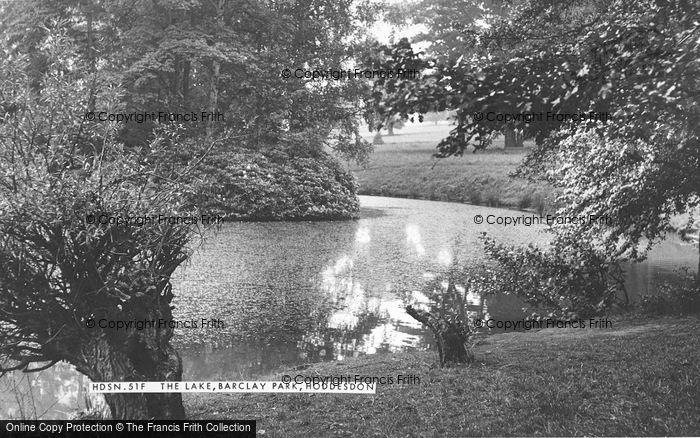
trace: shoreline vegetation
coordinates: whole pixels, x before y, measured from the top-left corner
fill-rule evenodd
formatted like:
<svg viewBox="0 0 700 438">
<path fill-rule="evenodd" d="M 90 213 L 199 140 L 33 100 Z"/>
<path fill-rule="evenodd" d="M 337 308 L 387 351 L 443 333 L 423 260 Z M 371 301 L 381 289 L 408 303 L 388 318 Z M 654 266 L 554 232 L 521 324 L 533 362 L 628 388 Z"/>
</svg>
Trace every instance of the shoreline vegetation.
<svg viewBox="0 0 700 438">
<path fill-rule="evenodd" d="M 421 384 L 407 385 L 378 385 L 376 395 L 284 394 L 186 394 L 184 402 L 190 419 L 257 419 L 258 434 L 275 437 L 344 436 L 388 437 L 393 436 L 439 437 L 534 435 L 564 436 L 583 435 L 631 436 L 664 435 L 697 435 L 700 430 L 700 338 L 700 316 L 646 318 L 638 315 L 612 318 L 612 329 L 555 328 L 496 334 L 486 337 L 474 348 L 476 362 L 470 365 L 441 369 L 437 366 L 437 353 L 432 351 L 366 356 L 341 362 L 318 363 L 270 376 L 269 380 L 280 380 L 284 374 L 310 376 L 364 376 L 371 377 L 416 375 Z"/>
</svg>

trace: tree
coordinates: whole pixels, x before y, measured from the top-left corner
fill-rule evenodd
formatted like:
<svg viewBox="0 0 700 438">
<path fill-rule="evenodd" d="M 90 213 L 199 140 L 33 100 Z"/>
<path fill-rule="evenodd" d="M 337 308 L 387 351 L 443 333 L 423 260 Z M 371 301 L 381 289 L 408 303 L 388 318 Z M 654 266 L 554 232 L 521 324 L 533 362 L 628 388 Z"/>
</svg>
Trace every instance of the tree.
<svg viewBox="0 0 700 438">
<path fill-rule="evenodd" d="M 509 122 L 522 129 L 527 137 L 535 137 L 541 145 L 530 154 L 519 175 L 544 179 L 564 190 L 559 215 L 610 218 L 612 223 L 601 221 L 585 227 L 567 226 L 559 227 L 569 240 L 576 237 L 597 240 L 600 249 L 616 259 L 641 259 L 645 252 L 639 245 L 643 240 L 650 245 L 664 234 L 672 214 L 691 211 L 698 205 L 698 188 L 700 111 L 697 104 L 699 43 L 697 37 L 700 26 L 692 18 L 699 12 L 697 3 L 682 0 L 664 1 L 660 0 L 562 3 L 545 0 L 529 0 L 511 11 L 508 17 L 496 19 L 476 36 L 482 50 L 470 59 L 440 64 L 426 80 L 387 103 L 405 115 L 437 108 L 457 108 L 458 125 L 438 147 L 438 156 L 460 155 L 470 143 L 477 149 L 489 146 L 492 135 Z M 511 122 L 478 120 L 472 114 L 498 113 L 543 115 Z M 491 45 L 507 45 L 507 53 L 499 49 L 489 58 Z M 578 116 L 578 121 L 556 116 L 568 114 Z"/>
<path fill-rule="evenodd" d="M 580 54 L 592 51 L 598 54 L 594 60 L 584 58 L 579 69 L 568 62 L 561 62 L 554 71 L 564 76 L 567 68 L 576 72 L 573 87 L 558 97 L 562 102 L 577 101 L 576 107 L 583 113 L 585 102 L 593 102 L 592 109 L 609 111 L 611 120 L 606 123 L 592 120 L 554 132 L 525 162 L 520 174 L 531 177 L 539 176 L 563 188 L 561 216 L 593 218 L 585 227 L 566 225 L 558 228 L 561 238 L 596 242 L 599 250 L 614 260 L 642 260 L 648 249 L 670 229 L 669 220 L 676 214 L 694 211 L 700 204 L 700 108 L 697 103 L 700 70 L 696 60 L 700 54 L 699 24 L 690 18 L 700 12 L 698 4 L 679 0 L 670 2 L 648 1 L 632 5 L 616 1 L 596 18 L 577 48 Z M 610 39 L 601 42 L 598 35 L 610 35 Z M 696 282 L 700 288 L 700 269 Z"/>
<path fill-rule="evenodd" d="M 312 135 L 321 142 L 313 147 L 321 150 L 325 144 L 345 158 L 365 160 L 372 147 L 359 137 L 359 116 L 363 110 L 362 103 L 370 91 L 364 80 L 318 80 L 294 77 L 285 80 L 280 74 L 284 68 L 313 71 L 350 68 L 356 54 L 364 45 L 365 25 L 371 23 L 375 7 L 368 3 L 334 3 L 327 0 L 302 0 L 290 2 L 178 0 L 159 2 L 80 0 L 61 2 L 31 0 L 23 3 L 9 3 L 3 6 L 3 28 L 12 41 L 30 50 L 45 36 L 44 26 L 56 19 L 76 42 L 78 53 L 99 76 L 91 89 L 118 83 L 124 84 L 124 101 L 129 112 L 184 113 L 221 112 L 224 118 L 216 122 L 185 123 L 183 134 L 192 137 L 221 135 L 225 131 L 245 133 L 246 137 L 237 141 L 247 147 L 261 149 L 278 147 L 287 134 Z M 153 121 L 122 124 L 119 140 L 128 146 L 142 147 L 152 139 Z M 41 72 L 43 60 L 34 49 L 32 70 Z"/>
<path fill-rule="evenodd" d="M 412 317 L 426 326 L 433 332 L 437 344 L 441 367 L 474 362 L 475 357 L 472 350 L 474 337 L 476 333 L 474 320 L 483 318 L 485 311 L 485 300 L 494 293 L 501 292 L 501 282 L 500 273 L 487 263 L 468 264 L 455 258 L 445 271 L 438 274 L 422 288 L 422 292 L 430 301 L 427 311 L 414 305 L 407 305 L 406 312 Z"/>
<path fill-rule="evenodd" d="M 94 381 L 180 381 L 182 369 L 179 355 L 170 342 L 173 334 L 170 277 L 175 269 L 187 259 L 194 227 L 158 218 L 187 214 L 176 207 L 184 187 L 177 183 L 178 175 L 164 175 L 153 167 L 152 153 L 158 150 L 158 142 L 151 144 L 148 153 L 138 154 L 117 143 L 115 124 L 90 123 L 84 116 L 90 105 L 89 81 L 85 81 L 86 66 L 67 33 L 53 28 L 39 47 L 47 64 L 36 90 L 29 86 L 34 79 L 27 74 L 30 58 L 16 47 L 2 46 L 0 94 L 8 107 L 0 119 L 0 309 L 0 373 L 18 370 L 29 372 L 45 369 L 64 360 Z M 181 394 L 105 394 L 112 416 L 119 419 L 180 418 L 184 416 Z M 112 87 L 94 96 L 100 106 L 119 111 L 119 90 Z M 103 326 L 118 321 L 154 321 L 141 329 L 117 330 Z"/>
<path fill-rule="evenodd" d="M 396 26 L 424 26 L 429 31 L 420 33 L 412 38 L 412 44 L 425 46 L 425 56 L 437 65 L 455 65 L 466 59 L 470 59 L 481 50 L 478 43 L 479 30 L 491 20 L 505 16 L 508 10 L 507 3 L 500 0 L 482 2 L 455 0 L 420 0 L 414 3 L 390 5 L 387 15 L 387 20 Z M 523 147 L 523 132 L 512 124 L 506 124 L 501 128 L 506 148 Z M 500 57 L 507 56 L 507 47 L 500 45 L 496 46 L 492 45 L 488 56 L 493 57 L 497 52 Z M 448 103 L 447 108 L 451 108 Z"/>
<path fill-rule="evenodd" d="M 415 53 L 407 38 L 403 38 L 391 46 L 383 45 L 375 41 L 363 50 L 361 61 L 369 69 L 386 73 L 373 80 L 371 97 L 365 111 L 364 116 L 370 128 L 379 130 L 386 125 L 390 133 L 389 135 L 393 135 L 393 126 L 399 121 L 409 119 L 413 121 L 413 116 L 402 112 L 403 107 L 399 105 L 394 106 L 395 101 L 407 96 L 407 92 L 415 87 L 413 83 L 420 82 L 421 78 L 417 74 L 432 65 L 420 58 L 421 53 Z M 422 113 L 418 119 L 422 121 Z"/>
<path fill-rule="evenodd" d="M 362 100 L 369 91 L 362 80 L 321 80 L 298 76 L 306 72 L 344 69 L 362 42 L 360 36 L 366 22 L 371 20 L 364 4 L 355 6 L 348 2 L 336 3 L 325 0 L 302 0 L 290 2 L 233 2 L 197 0 L 166 2 L 111 2 L 103 6 L 113 15 L 123 47 L 112 55 L 121 63 L 122 78 L 128 89 L 125 100 L 138 111 L 157 111 L 166 108 L 173 112 L 205 111 L 222 112 L 225 120 L 206 124 L 209 136 L 227 129 L 246 135 L 237 142 L 246 147 L 261 150 L 280 147 L 290 137 L 307 135 L 318 140 L 313 148 L 321 150 L 325 144 L 345 158 L 364 160 L 372 148 L 359 137 L 358 123 Z M 126 127 L 125 137 L 131 142 L 148 137 L 139 134 L 151 127 L 135 125 Z M 189 137 L 201 135 L 203 124 L 191 124 Z M 286 68 L 295 75 L 286 79 L 280 73 Z"/>
<path fill-rule="evenodd" d="M 647 250 L 670 229 L 669 220 L 678 213 L 693 213 L 700 203 L 700 108 L 697 103 L 699 85 L 700 26 L 694 18 L 700 13 L 699 4 L 683 0 L 661 0 L 563 3 L 546 0 L 527 0 L 510 9 L 505 17 L 483 16 L 488 25 L 474 31 L 477 48 L 472 56 L 435 62 L 431 74 L 398 95 L 390 94 L 385 104 L 406 117 L 413 113 L 452 108 L 457 110 L 457 127 L 438 146 L 437 156 L 461 155 L 470 144 L 477 150 L 490 146 L 493 136 L 509 124 L 535 140 L 538 145 L 528 156 L 516 175 L 548 182 L 563 192 L 557 200 L 559 217 L 583 218 L 584 222 L 553 223 L 555 238 L 550 251 L 566 247 L 569 261 L 561 259 L 561 277 L 554 273 L 552 278 L 566 285 L 566 277 L 577 272 L 596 272 L 593 265 L 580 266 L 574 272 L 566 266 L 575 262 L 582 244 L 592 255 L 584 259 L 592 264 L 644 259 Z M 497 251 L 495 246 L 486 247 L 502 263 L 535 269 L 531 251 L 514 258 L 503 257 L 518 248 Z M 518 119 L 489 121 L 482 116 L 490 113 L 520 115 Z M 561 312 L 569 306 L 550 303 Z M 592 287 L 597 290 L 612 290 L 613 282 L 602 288 Z M 602 308 L 611 303 L 601 296 Z M 700 268 L 695 280 L 700 288 Z M 532 293 L 546 293 L 539 286 Z"/>
<path fill-rule="evenodd" d="M 392 136 L 394 135 L 394 129 L 401 129 L 404 125 L 403 121 L 399 118 L 394 118 L 387 123 L 387 135 Z"/>
<path fill-rule="evenodd" d="M 79 0 L 64 2 L 30 0 L 23 3 L 4 3 L 3 34 L 26 51 L 33 61 L 27 74 L 40 78 L 45 62 L 38 45 L 46 35 L 45 27 L 53 21 L 75 40 L 79 59 L 85 63 L 90 95 L 122 83 L 120 100 L 125 115 L 165 115 L 165 121 L 147 117 L 120 124 L 118 140 L 131 150 L 148 151 L 158 124 L 176 124 L 181 140 L 197 145 L 197 152 L 190 147 L 175 149 L 156 157 L 164 168 L 183 167 L 198 160 L 201 145 L 216 144 L 217 151 L 208 155 L 211 164 L 240 168 L 250 163 L 234 162 L 242 156 L 269 163 L 267 155 L 287 155 L 286 173 L 304 172 L 297 165 L 299 157 L 314 159 L 325 167 L 323 178 L 336 172 L 344 182 L 352 176 L 346 171 L 337 172 L 328 150 L 345 159 L 366 162 L 373 147 L 359 135 L 359 118 L 370 89 L 365 80 L 319 80 L 296 77 L 298 72 L 349 68 L 362 39 L 354 39 L 371 19 L 371 7 L 365 4 L 335 3 L 324 0 L 302 0 L 290 2 L 182 0 L 136 2 L 126 1 Z M 245 218 L 232 200 L 240 187 L 230 178 L 226 181 L 214 181 L 210 178 L 192 198 L 203 209 L 217 203 L 227 218 Z M 341 215 L 345 209 L 326 209 L 322 199 L 311 194 L 314 189 L 304 185 L 305 197 L 296 198 L 301 204 L 308 195 L 316 205 L 310 211 L 326 210 L 333 219 L 353 217 Z M 359 204 L 354 184 L 344 184 L 343 190 L 333 192 L 334 204 Z M 195 120 L 173 123 L 167 120 L 167 115 L 193 115 Z M 272 193 L 277 205 L 289 206 L 282 191 Z M 262 192 L 268 187 L 263 180 L 260 188 L 245 184 L 250 193 Z M 280 74 L 286 67 L 295 73 L 295 77 L 285 78 Z M 271 219 L 291 216 L 285 211 L 277 211 Z M 292 206 L 295 218 L 303 205 Z M 105 109 L 92 106 L 100 118 Z M 331 178 L 324 183 L 334 185 Z"/>
</svg>

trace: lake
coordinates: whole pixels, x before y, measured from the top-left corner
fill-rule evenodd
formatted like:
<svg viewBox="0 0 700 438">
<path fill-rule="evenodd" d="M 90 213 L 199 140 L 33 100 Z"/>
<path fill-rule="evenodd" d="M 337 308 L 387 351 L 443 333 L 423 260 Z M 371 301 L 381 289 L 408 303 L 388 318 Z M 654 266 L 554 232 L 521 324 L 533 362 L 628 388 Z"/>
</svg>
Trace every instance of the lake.
<svg viewBox="0 0 700 438">
<path fill-rule="evenodd" d="M 177 329 L 174 341 L 183 357 L 184 380 L 259 380 L 279 369 L 316 361 L 337 360 L 364 355 L 432 348 L 432 336 L 404 312 L 405 299 L 422 301 L 421 285 L 450 263 L 458 247 L 462 258 L 481 257 L 480 232 L 486 232 L 510 243 L 547 242 L 547 237 L 540 227 L 475 224 L 474 216 L 521 216 L 520 212 L 454 203 L 361 196 L 361 218 L 355 221 L 311 222 L 230 223 L 210 235 L 188 263 L 176 271 L 173 286 L 176 321 L 198 321 L 199 329 Z M 60 364 L 19 385 L 32 385 L 38 413 L 45 412 L 43 419 L 62 418 L 83 403 L 76 373 L 68 365 Z M 655 248 L 647 261 L 630 268 L 628 283 L 632 297 L 653 291 L 653 283 L 681 266 L 697 267 L 697 249 L 672 237 Z M 502 296 L 488 301 L 489 313 L 494 318 L 514 318 L 520 315 L 520 303 L 513 297 Z M 0 384 L 0 419 L 21 415 L 16 401 L 8 389 L 7 378 Z M 210 322 L 208 328 L 201 328 L 202 319 Z"/>
</svg>

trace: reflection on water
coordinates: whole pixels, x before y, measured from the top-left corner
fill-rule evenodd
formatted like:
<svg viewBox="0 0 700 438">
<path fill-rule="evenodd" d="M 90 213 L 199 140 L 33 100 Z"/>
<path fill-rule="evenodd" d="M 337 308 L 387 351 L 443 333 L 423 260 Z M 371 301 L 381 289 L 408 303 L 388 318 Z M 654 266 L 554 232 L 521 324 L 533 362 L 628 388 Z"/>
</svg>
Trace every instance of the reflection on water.
<svg viewBox="0 0 700 438">
<path fill-rule="evenodd" d="M 28 373 L 14 372 L 0 379 L 0 419 L 43 419 L 48 420 L 68 418 L 77 411 L 89 407 L 99 410 L 106 409 L 104 399 L 100 396 L 87 393 L 86 389 L 89 379 L 75 371 L 71 365 L 61 362 L 46 370 L 34 373 Z"/>
<path fill-rule="evenodd" d="M 362 220 L 343 222 L 244 223 L 228 224 L 196 253 L 190 263 L 177 271 L 173 284 L 176 320 L 220 319 L 226 327 L 219 329 L 178 329 L 174 340 L 183 357 L 184 378 L 192 380 L 223 380 L 264 378 L 274 371 L 311 362 L 337 360 L 369 354 L 431 348 L 432 336 L 403 311 L 405 298 L 419 303 L 428 300 L 419 290 L 451 262 L 457 238 L 462 255 L 481 256 L 480 233 L 484 231 L 510 243 L 544 242 L 547 238 L 535 227 L 507 227 L 473 224 L 474 215 L 508 213 L 504 210 L 458 204 L 361 196 Z M 42 400 L 36 414 L 50 408 L 44 418 L 65 418 L 66 412 L 82 407 L 77 374 L 65 365 L 58 365 L 40 375 L 33 396 Z M 656 248 L 647 263 L 631 268 L 630 286 L 646 293 L 656 277 L 682 264 L 697 266 L 697 251 L 673 239 Z M 520 314 L 520 303 L 510 295 L 487 298 L 488 314 L 495 318 L 513 318 Z M 0 386 L 0 419 L 21 416 L 11 391 Z M 473 308 L 482 305 L 478 297 L 462 291 Z"/>
<path fill-rule="evenodd" d="M 682 241 L 677 235 L 671 235 L 660 244 L 653 247 L 645 261 L 627 266 L 627 287 L 631 301 L 647 294 L 653 294 L 656 290 L 656 285 L 660 282 L 674 278 L 674 272 L 681 268 L 686 267 L 693 271 L 697 271 L 698 261 L 698 253 L 696 244 Z"/>
</svg>

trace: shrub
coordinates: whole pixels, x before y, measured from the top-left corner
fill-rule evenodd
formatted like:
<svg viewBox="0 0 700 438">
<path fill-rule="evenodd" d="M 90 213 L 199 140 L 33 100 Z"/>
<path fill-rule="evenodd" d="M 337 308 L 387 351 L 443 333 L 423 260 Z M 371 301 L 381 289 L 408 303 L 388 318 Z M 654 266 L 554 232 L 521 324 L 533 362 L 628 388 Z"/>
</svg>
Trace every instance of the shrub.
<svg viewBox="0 0 700 438">
<path fill-rule="evenodd" d="M 472 189 L 468 194 L 468 200 L 470 204 L 476 205 L 480 205 L 482 201 L 482 196 L 481 192 L 477 189 Z"/>
<path fill-rule="evenodd" d="M 409 305 L 405 308 L 408 314 L 431 329 L 437 342 L 441 367 L 456 363 L 470 363 L 474 358 L 470 343 L 474 335 L 474 318 L 483 318 L 484 310 L 484 300 L 487 296 L 498 292 L 498 273 L 493 266 L 484 263 L 466 264 L 453 260 L 451 266 L 443 272 L 438 274 L 422 288 L 422 292 L 430 301 L 427 311 Z M 469 299 L 475 299 L 477 304 L 469 303 Z"/>
<path fill-rule="evenodd" d="M 488 188 L 484 197 L 484 202 L 487 206 L 492 207 L 499 207 L 501 203 L 500 200 L 499 193 L 494 189 L 490 188 L 489 190 Z"/>
<path fill-rule="evenodd" d="M 547 317 L 557 317 L 562 319 L 586 318 L 604 312 L 619 302 L 619 297 L 623 291 L 624 277 L 619 264 L 607 259 L 591 246 L 581 242 L 555 240 L 552 246 L 545 250 L 536 247 L 532 244 L 526 247 L 509 246 L 497 243 L 484 235 L 483 237 L 486 254 L 499 265 L 498 287 L 505 293 L 512 293 L 520 297 L 534 309 L 533 316 L 540 317 L 544 311 Z"/>
<path fill-rule="evenodd" d="M 653 315 L 690 314 L 700 312 L 700 291 L 697 287 L 695 281 L 695 277 L 686 267 L 676 271 L 676 278 L 671 280 L 667 280 L 657 285 L 657 293 L 652 295 L 645 295 L 641 297 L 639 305 L 643 313 Z"/>
<path fill-rule="evenodd" d="M 299 154 L 282 149 L 259 151 L 247 149 L 239 149 L 235 151 L 220 151 L 205 159 L 195 179 L 196 183 L 186 202 L 193 205 L 205 214 L 219 214 L 230 220 L 320 220 L 356 218 L 359 211 L 359 202 L 356 195 L 357 185 L 352 175 L 343 169 L 335 159 L 325 152 L 319 152 Z"/>
<path fill-rule="evenodd" d="M 523 194 L 518 200 L 517 206 L 520 210 L 524 210 L 528 208 L 532 205 L 533 201 L 533 191 L 529 191 L 524 193 Z"/>
</svg>

